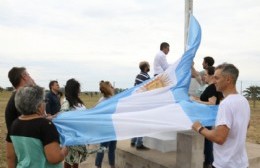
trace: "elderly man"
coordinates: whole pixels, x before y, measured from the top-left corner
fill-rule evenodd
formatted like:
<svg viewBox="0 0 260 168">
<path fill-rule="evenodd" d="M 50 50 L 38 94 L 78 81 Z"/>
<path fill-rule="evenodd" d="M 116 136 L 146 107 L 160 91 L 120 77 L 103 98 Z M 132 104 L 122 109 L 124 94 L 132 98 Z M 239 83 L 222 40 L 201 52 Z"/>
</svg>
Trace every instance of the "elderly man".
<svg viewBox="0 0 260 168">
<path fill-rule="evenodd" d="M 225 63 L 217 67 L 214 75 L 215 79 L 215 84 L 217 91 L 222 92 L 224 96 L 224 100 L 220 103 L 215 125 L 215 129 L 209 130 L 202 126 L 199 122 L 195 122 L 192 127 L 196 131 L 214 143 L 213 151 L 214 159 L 213 166 L 217 168 L 246 168 L 249 166 L 247 154 L 245 145 L 246 139 L 247 129 L 249 125 L 250 117 L 250 109 L 249 104 L 246 98 L 239 94 L 236 89 L 236 83 L 238 76 L 239 72 L 237 68 L 232 64 L 227 64 Z"/>
</svg>

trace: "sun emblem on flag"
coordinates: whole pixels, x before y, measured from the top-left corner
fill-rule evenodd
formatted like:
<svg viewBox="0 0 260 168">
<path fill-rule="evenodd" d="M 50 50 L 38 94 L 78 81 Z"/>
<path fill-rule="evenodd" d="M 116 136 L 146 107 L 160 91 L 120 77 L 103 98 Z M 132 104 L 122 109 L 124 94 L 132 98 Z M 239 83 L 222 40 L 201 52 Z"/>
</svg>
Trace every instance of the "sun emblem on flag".
<svg viewBox="0 0 260 168">
<path fill-rule="evenodd" d="M 171 85 L 173 84 L 168 74 L 169 73 L 164 73 L 160 74 L 154 78 L 154 79 L 147 83 L 142 86 L 135 91 L 138 93 L 148 91 L 160 88 Z"/>
</svg>

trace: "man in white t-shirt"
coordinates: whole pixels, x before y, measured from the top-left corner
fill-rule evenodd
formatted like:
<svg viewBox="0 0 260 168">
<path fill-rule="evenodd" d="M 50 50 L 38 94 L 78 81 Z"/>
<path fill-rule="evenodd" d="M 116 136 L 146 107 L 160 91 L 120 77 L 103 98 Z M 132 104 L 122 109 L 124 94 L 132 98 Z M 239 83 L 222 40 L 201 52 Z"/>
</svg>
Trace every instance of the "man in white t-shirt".
<svg viewBox="0 0 260 168">
<path fill-rule="evenodd" d="M 168 62 L 167 61 L 166 56 L 169 52 L 170 49 L 168 48 L 170 47 L 168 43 L 166 42 L 162 42 L 160 46 L 160 50 L 156 55 L 154 59 L 154 76 L 155 76 L 165 71 L 169 66 Z"/>
<path fill-rule="evenodd" d="M 216 81 L 215 80 L 216 90 L 222 92 L 224 96 L 224 100 L 220 103 L 215 125 L 215 129 L 209 130 L 203 127 L 199 122 L 195 122 L 192 127 L 196 131 L 210 140 L 214 143 L 213 151 L 214 155 L 214 159 L 213 166 L 217 168 L 245 168 L 249 167 L 248 159 L 245 144 L 246 146 L 246 138 L 247 130 L 249 125 L 250 117 L 250 109 L 249 104 L 245 97 L 237 93 L 236 86 L 236 81 L 238 77 L 239 72 L 237 68 L 232 64 L 225 63 L 216 67 L 214 76 Z"/>
</svg>

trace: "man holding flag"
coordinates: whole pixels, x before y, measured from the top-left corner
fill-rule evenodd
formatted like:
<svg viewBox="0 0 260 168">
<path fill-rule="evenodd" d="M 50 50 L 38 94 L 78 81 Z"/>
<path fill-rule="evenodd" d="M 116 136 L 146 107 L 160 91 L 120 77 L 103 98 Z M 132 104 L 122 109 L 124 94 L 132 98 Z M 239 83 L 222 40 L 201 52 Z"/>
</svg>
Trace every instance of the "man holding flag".
<svg viewBox="0 0 260 168">
<path fill-rule="evenodd" d="M 248 102 L 246 98 L 239 94 L 236 89 L 236 83 L 238 76 L 239 72 L 237 68 L 232 64 L 227 64 L 225 63 L 217 67 L 214 75 L 216 82 L 215 84 L 218 91 L 222 92 L 225 98 L 220 104 L 215 125 L 215 129 L 209 130 L 201 125 L 200 122 L 195 122 L 192 126 L 193 129 L 201 134 L 214 143 L 213 151 L 214 155 L 214 159 L 213 166 L 217 168 L 246 168 L 249 166 L 247 154 L 245 145 L 246 141 L 247 127 L 248 129 L 250 118 L 250 107 Z"/>
</svg>

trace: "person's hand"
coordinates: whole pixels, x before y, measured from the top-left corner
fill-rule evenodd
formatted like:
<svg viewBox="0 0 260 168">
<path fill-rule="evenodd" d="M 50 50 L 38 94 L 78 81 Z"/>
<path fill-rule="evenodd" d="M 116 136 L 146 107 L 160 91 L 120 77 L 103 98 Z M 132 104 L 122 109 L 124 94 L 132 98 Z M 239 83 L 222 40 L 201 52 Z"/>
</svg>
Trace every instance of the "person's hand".
<svg viewBox="0 0 260 168">
<path fill-rule="evenodd" d="M 197 121 L 193 123 L 192 128 L 194 130 L 197 132 L 199 132 L 199 130 L 202 126 L 203 127 L 199 121 Z"/>
<path fill-rule="evenodd" d="M 62 146 L 61 151 L 65 158 L 66 155 L 67 157 L 68 151 L 67 147 L 63 147 Z"/>
<path fill-rule="evenodd" d="M 54 115 L 48 114 L 47 115 L 45 118 L 49 120 L 51 120 L 57 116 L 57 114 Z"/>
<path fill-rule="evenodd" d="M 195 96 L 192 96 L 190 97 L 192 101 L 196 101 L 200 100 L 200 98 Z"/>
</svg>

